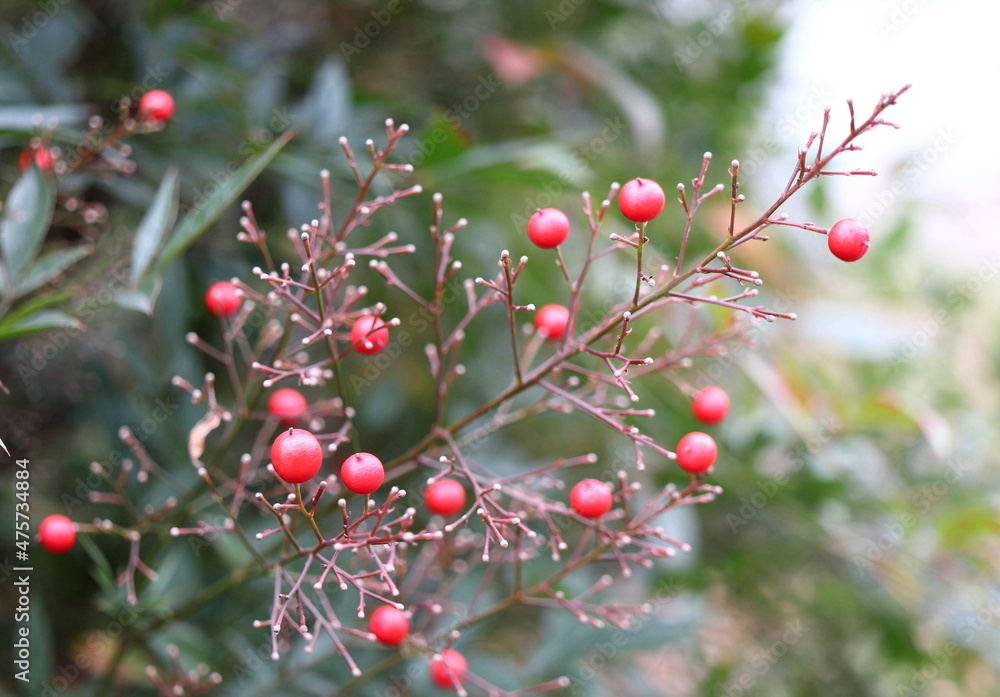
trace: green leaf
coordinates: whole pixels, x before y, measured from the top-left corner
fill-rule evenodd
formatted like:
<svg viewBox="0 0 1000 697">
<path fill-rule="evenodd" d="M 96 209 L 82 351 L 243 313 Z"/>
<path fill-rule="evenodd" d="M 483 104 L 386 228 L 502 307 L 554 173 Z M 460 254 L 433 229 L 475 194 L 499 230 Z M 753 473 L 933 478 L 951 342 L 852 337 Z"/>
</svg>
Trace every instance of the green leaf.
<svg viewBox="0 0 1000 697">
<path fill-rule="evenodd" d="M 0 324 L 0 341 L 13 339 L 22 336 L 58 328 L 69 328 L 81 330 L 85 327 L 80 321 L 58 310 L 43 310 L 22 319 Z"/>
<path fill-rule="evenodd" d="M 153 315 L 153 307 L 162 287 L 162 278 L 154 277 L 143 281 L 138 288 L 127 290 L 120 293 L 115 297 L 115 303 L 124 309 L 136 311 L 149 316 Z"/>
<path fill-rule="evenodd" d="M 39 296 L 33 297 L 21 303 L 3 319 L 0 325 L 9 324 L 19 321 L 37 312 L 42 309 L 52 306 L 67 300 L 73 296 L 68 292 L 58 292 Z"/>
<path fill-rule="evenodd" d="M 81 259 L 93 252 L 93 247 L 89 245 L 78 245 L 78 246 L 57 250 L 44 254 L 33 264 L 15 290 L 15 296 L 19 297 L 37 289 L 54 278 Z"/>
<path fill-rule="evenodd" d="M 35 257 L 44 239 L 53 215 L 55 194 L 52 182 L 33 164 L 16 182 L 7 199 L 0 224 L 0 250 L 11 281 L 17 281 L 23 272 Z"/>
<path fill-rule="evenodd" d="M 294 132 L 288 131 L 274 141 L 267 149 L 253 157 L 211 196 L 202 201 L 200 205 L 190 211 L 178 224 L 152 268 L 150 273 L 159 273 L 176 258 L 216 221 L 222 214 L 267 166 L 278 153 L 294 136 Z"/>
<path fill-rule="evenodd" d="M 150 207 L 137 228 L 132 251 L 131 268 L 131 283 L 136 285 L 149 266 L 165 235 L 176 219 L 179 201 L 178 169 L 172 166 L 165 174 Z"/>
</svg>

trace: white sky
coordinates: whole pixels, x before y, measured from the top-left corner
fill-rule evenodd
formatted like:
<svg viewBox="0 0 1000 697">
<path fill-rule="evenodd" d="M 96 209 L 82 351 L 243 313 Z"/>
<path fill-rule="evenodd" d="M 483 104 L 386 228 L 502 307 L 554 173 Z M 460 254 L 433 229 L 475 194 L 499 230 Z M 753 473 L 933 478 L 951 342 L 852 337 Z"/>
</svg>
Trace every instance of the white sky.
<svg viewBox="0 0 1000 697">
<path fill-rule="evenodd" d="M 906 207 L 919 213 L 917 232 L 955 265 L 967 264 L 979 253 L 1000 251 L 1000 236 L 996 222 L 1000 215 L 998 121 L 1000 70 L 1000 3 L 995 0 L 798 0 L 787 5 L 791 26 L 783 42 L 780 75 L 770 94 L 770 108 L 758 129 L 763 136 L 775 136 L 791 151 L 821 124 L 822 106 L 810 113 L 810 95 L 817 95 L 833 108 L 832 133 L 843 134 L 846 121 L 845 99 L 853 98 L 857 113 L 867 115 L 879 95 L 912 82 L 913 87 L 887 115 L 903 129 L 876 131 L 865 138 L 866 148 L 851 166 L 872 166 L 883 175 L 874 180 L 837 180 L 832 193 L 847 217 L 866 211 L 875 216 L 871 226 L 873 237 Z M 790 167 L 787 156 L 772 158 L 777 169 L 769 173 L 783 184 Z M 892 175 L 905 185 L 900 196 L 889 191 Z M 879 198 L 888 203 L 882 216 Z"/>
</svg>

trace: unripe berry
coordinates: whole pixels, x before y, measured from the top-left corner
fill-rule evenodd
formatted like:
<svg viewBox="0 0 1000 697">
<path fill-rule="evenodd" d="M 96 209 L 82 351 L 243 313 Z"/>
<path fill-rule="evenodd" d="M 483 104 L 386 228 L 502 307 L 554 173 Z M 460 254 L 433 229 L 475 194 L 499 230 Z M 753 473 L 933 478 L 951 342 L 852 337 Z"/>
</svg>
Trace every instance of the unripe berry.
<svg viewBox="0 0 1000 697">
<path fill-rule="evenodd" d="M 713 425 L 722 421 L 726 416 L 730 407 L 730 401 L 728 395 L 722 388 L 715 386 L 708 386 L 696 392 L 692 404 L 692 412 L 696 419 L 708 425 Z"/>
<path fill-rule="evenodd" d="M 298 422 L 308 408 L 308 403 L 305 397 L 295 389 L 289 388 L 281 388 L 272 393 L 267 400 L 267 409 L 270 415 L 280 420 L 281 425 L 292 425 Z"/>
<path fill-rule="evenodd" d="M 319 471 L 322 463 L 323 451 L 318 439 L 311 432 L 301 429 L 290 428 L 280 434 L 273 443 L 270 452 L 272 464 L 277 475 L 283 480 L 289 483 L 298 484 L 305 482 L 314 477 Z"/>
<path fill-rule="evenodd" d="M 464 681 L 468 667 L 467 661 L 461 653 L 453 649 L 446 649 L 440 653 L 440 660 L 432 661 L 430 668 L 430 680 L 438 687 L 445 689 L 455 689 L 457 683 L 459 685 Z"/>
<path fill-rule="evenodd" d="M 39 526 L 38 533 L 39 543 L 49 552 L 55 554 L 65 554 L 75 545 L 76 533 L 74 524 L 67 516 L 55 514 L 46 517 Z"/>
<path fill-rule="evenodd" d="M 409 621 L 405 613 L 390 605 L 383 605 L 376 609 L 372 614 L 369 621 L 369 630 L 380 643 L 391 646 L 395 646 L 401 643 L 409 633 Z"/>
<path fill-rule="evenodd" d="M 870 235 L 867 229 L 854 219 L 843 219 L 834 224 L 828 234 L 828 245 L 832 254 L 843 261 L 852 262 L 858 260 L 866 254 L 870 246 Z"/>
<path fill-rule="evenodd" d="M 175 109 L 175 103 L 173 97 L 166 91 L 157 89 L 149 91 L 141 97 L 138 106 L 137 119 L 161 122 L 166 122 L 173 116 Z"/>
<path fill-rule="evenodd" d="M 700 432 L 691 432 L 682 437 L 678 444 L 676 451 L 677 462 L 681 468 L 690 473 L 697 474 L 702 473 L 711 468 L 717 458 L 717 447 L 715 441 L 710 435 Z"/>
<path fill-rule="evenodd" d="M 362 452 L 352 455 L 345 460 L 341 467 L 340 476 L 341 480 L 347 489 L 357 494 L 366 495 L 373 493 L 380 487 L 384 479 L 384 470 L 382 462 L 374 455 Z"/>
<path fill-rule="evenodd" d="M 231 283 L 227 281 L 218 281 L 210 286 L 206 292 L 204 300 L 206 307 L 211 314 L 218 317 L 229 316 L 235 313 L 242 306 L 242 300 L 238 293 L 237 288 Z"/>
<path fill-rule="evenodd" d="M 569 309 L 559 304 L 547 304 L 538 309 L 534 317 L 534 325 L 537 331 L 545 338 L 555 341 L 562 339 L 567 329 L 569 318 Z"/>
<path fill-rule="evenodd" d="M 373 315 L 363 315 L 356 320 L 351 329 L 350 338 L 352 344 L 359 353 L 369 355 L 379 353 L 387 346 L 390 337 L 388 327 L 382 319 Z"/>
<path fill-rule="evenodd" d="M 638 178 L 628 182 L 621 187 L 618 196 L 618 206 L 624 217 L 633 222 L 642 223 L 650 221 L 659 215 L 665 204 L 665 195 L 660 185 L 653 180 Z"/>
<path fill-rule="evenodd" d="M 424 500 L 428 510 L 433 514 L 444 516 L 452 516 L 464 510 L 466 503 L 466 491 L 460 482 L 454 479 L 445 478 L 436 481 L 425 488 L 424 495 Z"/>
<path fill-rule="evenodd" d="M 598 518 L 611 510 L 613 498 L 611 489 L 607 484 L 595 479 L 584 479 L 576 484 L 571 490 L 569 499 L 572 509 L 578 514 L 587 518 Z"/>
<path fill-rule="evenodd" d="M 568 237 L 570 230 L 570 223 L 566 215 L 560 210 L 553 208 L 538 209 L 529 219 L 527 225 L 527 233 L 530 240 L 537 246 L 544 249 L 549 249 L 557 247 Z"/>
<path fill-rule="evenodd" d="M 41 147 L 28 147 L 23 150 L 19 157 L 19 168 L 21 173 L 27 172 L 33 160 L 39 170 L 46 173 L 51 171 L 53 167 L 53 161 L 52 156 L 48 149 Z"/>
</svg>

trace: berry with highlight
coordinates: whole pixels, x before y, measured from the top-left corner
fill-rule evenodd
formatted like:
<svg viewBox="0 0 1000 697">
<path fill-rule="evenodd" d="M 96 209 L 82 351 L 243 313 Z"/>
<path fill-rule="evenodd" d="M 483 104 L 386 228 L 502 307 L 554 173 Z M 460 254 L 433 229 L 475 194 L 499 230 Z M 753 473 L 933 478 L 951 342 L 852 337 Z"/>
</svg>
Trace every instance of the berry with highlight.
<svg viewBox="0 0 1000 697">
<path fill-rule="evenodd" d="M 435 686 L 445 689 L 455 689 L 456 684 L 461 685 L 465 678 L 468 667 L 467 659 L 461 653 L 454 649 L 449 648 L 441 652 L 439 660 L 431 662 L 430 669 L 430 678 Z"/>
<path fill-rule="evenodd" d="M 369 355 L 379 353 L 388 345 L 390 336 L 387 324 L 379 317 L 372 315 L 365 315 L 358 318 L 352 326 L 350 337 L 351 342 L 359 353 Z"/>
<path fill-rule="evenodd" d="M 166 91 L 157 89 L 149 91 L 141 97 L 138 106 L 138 119 L 160 122 L 166 122 L 173 116 L 175 109 L 175 103 L 173 97 Z"/>
<path fill-rule="evenodd" d="M 560 210 L 553 208 L 538 209 L 529 219 L 527 225 L 527 233 L 530 240 L 537 246 L 544 249 L 551 249 L 557 247 L 565 241 L 570 231 L 570 222 L 566 215 Z"/>
<path fill-rule="evenodd" d="M 46 517 L 39 526 L 38 537 L 40 544 L 49 552 L 55 554 L 65 554 L 74 546 L 76 538 L 75 524 L 66 516 L 59 514 L 54 514 Z"/>
<path fill-rule="evenodd" d="M 289 483 L 296 484 L 306 482 L 315 476 L 319 471 L 322 463 L 323 453 L 322 448 L 317 438 L 311 432 L 301 429 L 290 428 L 280 434 L 273 443 L 270 452 L 272 464 L 277 475 L 283 480 Z"/>
<path fill-rule="evenodd" d="M 454 479 L 443 478 L 427 486 L 424 492 L 424 500 L 428 510 L 433 514 L 444 516 L 452 516 L 464 510 L 466 505 L 466 491 L 460 482 Z"/>
<path fill-rule="evenodd" d="M 308 402 L 302 394 L 293 388 L 281 388 L 272 393 L 267 400 L 267 410 L 270 415 L 280 420 L 281 425 L 293 425 L 301 420 L 302 415 L 308 410 Z"/>
<path fill-rule="evenodd" d="M 381 485 L 384 479 L 384 468 L 382 462 L 374 455 L 362 452 L 354 454 L 347 458 L 341 467 L 340 478 L 346 488 L 356 494 L 367 495 L 376 491 Z"/>
<path fill-rule="evenodd" d="M 727 394 L 722 388 L 715 386 L 708 386 L 696 392 L 692 404 L 692 412 L 696 419 L 707 425 L 714 425 L 725 419 L 730 407 L 730 400 Z"/>
<path fill-rule="evenodd" d="M 700 474 L 710 469 L 716 460 L 717 454 L 717 445 L 711 436 L 702 432 L 692 432 L 687 434 L 679 441 L 676 451 L 676 458 L 680 467 L 689 473 Z"/>
<path fill-rule="evenodd" d="M 832 254 L 841 260 L 849 262 L 857 261 L 866 254 L 870 246 L 870 235 L 867 229 L 856 220 L 852 219 L 843 219 L 834 224 L 828 234 L 828 246 Z"/>
<path fill-rule="evenodd" d="M 659 215 L 665 206 L 665 195 L 658 183 L 649 179 L 636 178 L 623 185 L 618 193 L 618 206 L 623 216 L 632 222 L 643 223 L 650 221 Z"/>
<path fill-rule="evenodd" d="M 242 300 L 237 289 L 233 284 L 227 281 L 218 281 L 210 286 L 206 292 L 204 300 L 206 307 L 211 314 L 218 317 L 231 316 L 242 306 Z"/>
<path fill-rule="evenodd" d="M 534 326 L 539 333 L 547 339 L 555 341 L 562 339 L 565 335 L 569 320 L 569 309 L 559 304 L 547 304 L 538 309 L 534 318 Z"/>
<path fill-rule="evenodd" d="M 611 488 L 605 483 L 595 479 L 584 479 L 576 484 L 571 490 L 569 499 L 572 509 L 578 514 L 587 518 L 597 518 L 605 514 L 611 509 L 613 500 Z"/>
<path fill-rule="evenodd" d="M 372 614 L 369 621 L 369 630 L 380 643 L 391 646 L 395 646 L 401 643 L 409 633 L 409 621 L 405 613 L 392 606 L 384 605 L 375 610 Z"/>
</svg>

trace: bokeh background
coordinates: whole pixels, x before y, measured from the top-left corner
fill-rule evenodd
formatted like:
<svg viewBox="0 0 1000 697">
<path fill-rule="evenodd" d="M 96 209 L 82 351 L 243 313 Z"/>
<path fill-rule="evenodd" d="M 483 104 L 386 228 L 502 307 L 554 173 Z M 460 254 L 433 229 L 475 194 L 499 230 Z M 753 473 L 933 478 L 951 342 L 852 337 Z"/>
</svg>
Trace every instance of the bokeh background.
<svg viewBox="0 0 1000 697">
<path fill-rule="evenodd" d="M 298 134 L 246 192 L 263 227 L 276 233 L 315 218 L 319 169 L 332 170 L 335 199 L 354 200 L 336 139 L 377 137 L 387 116 L 413 128 L 402 156 L 418 167 L 412 180 L 444 194 L 448 215 L 472 221 L 457 243 L 466 269 L 492 269 L 500 249 L 531 252 L 518 224 L 540 204 L 578 211 L 582 189 L 602 197 L 611 182 L 649 175 L 669 188 L 696 175 L 704 150 L 717 156 L 709 180 L 726 181 L 724 162 L 742 160 L 748 209 L 772 202 L 794 161 L 795 151 L 831 106 L 833 132 L 844 132 L 849 97 L 865 115 L 881 93 L 914 84 L 888 117 L 901 128 L 870 133 L 850 162 L 878 169 L 880 177 L 827 180 L 785 209 L 792 217 L 826 226 L 843 217 L 860 217 L 872 230 L 873 250 L 855 265 L 835 261 L 819 236 L 790 228 L 740 257 L 761 272 L 768 304 L 787 303 L 799 319 L 751 330 L 755 349 L 695 363 L 679 380 L 722 384 L 734 398 L 733 414 L 716 432 L 723 450 L 715 479 L 726 491 L 716 502 L 673 514 L 663 522 L 695 550 L 620 589 L 624 597 L 662 597 L 654 620 L 619 635 L 580 630 L 571 619 L 518 617 L 480 632 L 476 668 L 499 681 L 569 675 L 579 695 L 995 695 L 1000 689 L 997 460 L 998 276 L 995 99 L 997 5 L 983 0 L 653 2 L 414 0 L 335 2 L 245 0 L 112 2 L 6 0 L 0 13 L 0 175 L 4 196 L 17 176 L 17 156 L 30 138 L 54 124 L 53 144 L 69 149 L 93 114 L 111 118 L 116 101 L 158 86 L 177 97 L 177 115 L 164 131 L 130 139 L 134 176 L 80 172 L 59 185 L 96 206 L 95 220 L 56 220 L 48 245 L 92 241 L 98 252 L 39 294 L 72 291 L 68 311 L 86 315 L 87 331 L 67 342 L 47 332 L 0 344 L 0 377 L 11 393 L 0 397 L 0 435 L 13 453 L 33 460 L 32 514 L 99 515 L 84 499 L 90 463 L 120 458 L 119 427 L 129 424 L 161 461 L 184 464 L 186 433 L 196 417 L 169 381 L 176 374 L 194 380 L 212 367 L 183 340 L 187 331 L 213 332 L 199 298 L 213 280 L 245 275 L 254 262 L 237 243 L 235 205 L 166 273 L 152 318 L 110 302 L 111 274 L 168 166 L 180 168 L 182 206 L 192 206 L 289 127 Z M 154 695 L 143 666 L 169 666 L 168 644 L 180 645 L 185 668 L 204 662 L 224 680 L 211 694 L 341 694 L 343 666 L 294 654 L 276 665 L 257 657 L 261 592 L 250 584 L 189 615 L 141 633 L 113 580 L 128 550 L 99 540 L 63 558 L 39 558 L 33 591 L 34 681 L 27 687 L 10 679 L 8 616 L 0 620 L 3 695 Z M 376 379 L 358 425 L 388 451 L 400 452 L 419 434 L 423 383 Z M 224 554 L 170 556 L 165 545 L 157 561 L 173 570 L 141 611 L 172 609 L 198 584 L 209 585 L 228 569 Z M 593 437 L 544 424 L 510 442 L 489 445 L 496 460 L 543 459 Z M 660 437 L 672 439 L 694 426 L 678 386 L 665 381 L 649 402 L 661 415 Z M 470 338 L 469 371 L 483 377 L 465 396 L 470 403 L 496 387 L 494 333 Z M 427 197 L 396 208 L 381 224 L 417 241 L 430 220 Z M 708 207 L 695 232 L 694 247 L 706 251 L 723 231 L 722 210 Z M 650 229 L 668 254 L 679 218 L 675 209 Z M 545 303 L 559 288 L 538 275 L 525 288 Z M 623 458 L 620 443 L 586 442 L 608 462 Z M 5 607 L 14 599 L 9 561 L 3 566 Z M 383 682 L 364 694 L 389 694 L 401 685 Z M 0 506 L 4 530 L 13 530 L 11 505 Z M 0 550 L 10 560 L 12 535 L 3 533 Z M 418 678 L 406 694 L 432 693 Z M 4 463 L 4 497 L 15 479 Z"/>
</svg>

